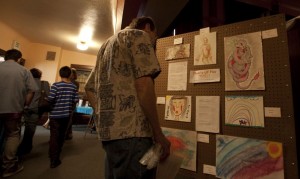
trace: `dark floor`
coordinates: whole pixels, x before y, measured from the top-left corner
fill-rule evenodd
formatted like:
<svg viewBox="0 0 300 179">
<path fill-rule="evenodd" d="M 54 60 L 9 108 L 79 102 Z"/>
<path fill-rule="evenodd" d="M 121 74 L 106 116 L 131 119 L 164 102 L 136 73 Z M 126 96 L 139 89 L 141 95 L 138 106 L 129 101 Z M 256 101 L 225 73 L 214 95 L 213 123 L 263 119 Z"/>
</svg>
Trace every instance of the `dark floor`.
<svg viewBox="0 0 300 179">
<path fill-rule="evenodd" d="M 52 169 L 50 167 L 50 163 L 48 157 L 48 142 L 50 134 L 50 131 L 41 126 L 38 126 L 34 139 L 34 145 L 33 149 L 31 153 L 25 156 L 23 160 L 24 170 L 17 174 L 7 178 L 12 179 L 103 179 L 104 173 L 104 152 L 100 142 L 97 138 L 96 132 L 91 133 L 89 129 L 86 130 L 86 125 L 73 125 L 73 139 L 65 142 L 62 152 L 61 156 L 62 164 L 56 168 Z"/>
</svg>

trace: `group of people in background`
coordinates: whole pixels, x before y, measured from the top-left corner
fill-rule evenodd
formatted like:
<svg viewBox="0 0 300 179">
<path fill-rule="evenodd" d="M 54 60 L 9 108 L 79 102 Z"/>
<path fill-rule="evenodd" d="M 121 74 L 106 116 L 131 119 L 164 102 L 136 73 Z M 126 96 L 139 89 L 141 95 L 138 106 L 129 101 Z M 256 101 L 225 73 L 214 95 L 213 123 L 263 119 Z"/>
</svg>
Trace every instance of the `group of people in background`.
<svg viewBox="0 0 300 179">
<path fill-rule="evenodd" d="M 42 74 L 41 70 L 34 68 L 28 70 L 17 62 L 22 58 L 22 54 L 19 50 L 11 49 L 6 52 L 4 57 L 5 61 L 0 64 L 0 97 L 1 101 L 0 106 L 0 150 L 2 154 L 2 177 L 9 177 L 23 170 L 24 167 L 20 159 L 23 156 L 31 152 L 33 145 L 33 139 L 38 122 L 43 115 L 38 109 L 39 101 L 41 94 L 41 89 L 45 90 L 48 95 L 48 102 L 53 105 L 53 109 L 49 114 L 50 132 L 49 149 L 50 167 L 54 168 L 61 164 L 60 155 L 65 139 L 72 139 L 72 116 L 77 103 L 79 99 L 78 92 L 78 83 L 73 83 L 76 77 L 76 71 L 67 66 L 62 67 L 59 71 L 61 80 L 52 84 L 51 87 L 47 81 L 41 81 Z M 21 129 L 24 121 L 24 133 L 21 140 Z"/>
</svg>

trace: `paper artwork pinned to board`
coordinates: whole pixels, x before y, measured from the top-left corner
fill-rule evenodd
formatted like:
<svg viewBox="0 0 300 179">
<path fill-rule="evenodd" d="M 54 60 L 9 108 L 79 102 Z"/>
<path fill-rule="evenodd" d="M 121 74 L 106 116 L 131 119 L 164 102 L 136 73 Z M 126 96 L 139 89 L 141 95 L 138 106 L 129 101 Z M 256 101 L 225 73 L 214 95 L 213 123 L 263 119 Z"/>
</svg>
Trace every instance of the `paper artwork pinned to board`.
<svg viewBox="0 0 300 179">
<path fill-rule="evenodd" d="M 262 41 L 261 32 L 256 32 L 234 36 L 224 38 L 225 76 L 225 91 L 250 90 L 264 90 L 265 88 L 263 58 Z"/>
<path fill-rule="evenodd" d="M 196 171 L 197 148 L 197 133 L 194 131 L 175 129 L 162 127 L 162 130 L 167 139 L 170 141 L 171 145 L 171 153 L 173 153 L 183 158 L 183 161 L 181 165 L 181 168 L 193 171 Z"/>
<path fill-rule="evenodd" d="M 187 69 L 188 65 L 187 61 L 182 61 L 184 62 L 169 63 L 168 70 L 168 79 L 167 90 L 170 91 L 186 91 L 187 87 Z"/>
<path fill-rule="evenodd" d="M 284 179 L 283 151 L 282 147 L 282 143 L 271 141 L 267 141 L 255 139 L 236 137 L 232 136 L 220 135 L 216 135 L 216 173 L 218 178 L 236 178 L 240 179 L 245 178 L 273 179 Z"/>
<path fill-rule="evenodd" d="M 220 129 L 220 96 L 196 96 L 196 114 L 195 125 L 196 131 L 210 132 L 213 133 L 219 133 Z"/>
<path fill-rule="evenodd" d="M 200 33 L 200 35 L 196 35 L 195 37 L 194 44 L 194 65 L 203 65 L 216 64 L 216 32 L 213 32 L 209 33 Z"/>
<path fill-rule="evenodd" d="M 232 125 L 248 127 L 264 127 L 264 116 L 263 97 L 261 96 L 225 96 L 225 124 L 228 125 Z"/>
<path fill-rule="evenodd" d="M 177 45 L 169 47 L 166 49 L 165 60 L 171 60 L 176 59 L 189 58 L 190 56 L 190 44 L 180 44 L 182 45 Z"/>
<path fill-rule="evenodd" d="M 165 119 L 168 120 L 178 121 L 185 122 L 191 122 L 191 96 L 166 96 L 165 115 Z"/>
</svg>

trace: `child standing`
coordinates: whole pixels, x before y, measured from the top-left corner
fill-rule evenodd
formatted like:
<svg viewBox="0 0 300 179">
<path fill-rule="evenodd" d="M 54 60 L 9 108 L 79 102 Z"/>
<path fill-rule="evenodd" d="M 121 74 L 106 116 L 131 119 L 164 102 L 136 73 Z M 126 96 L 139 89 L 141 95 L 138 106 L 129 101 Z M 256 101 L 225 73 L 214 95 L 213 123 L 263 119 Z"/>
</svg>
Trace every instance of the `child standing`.
<svg viewBox="0 0 300 179">
<path fill-rule="evenodd" d="M 59 73 L 61 78 L 61 82 L 56 82 L 51 86 L 50 93 L 48 99 L 50 103 L 54 104 L 54 107 L 49 116 L 50 120 L 50 135 L 49 150 L 50 164 L 50 168 L 54 168 L 61 164 L 60 155 L 65 139 L 65 137 L 69 121 L 74 108 L 79 99 L 76 85 L 71 82 L 71 72 L 72 74 L 71 67 L 65 66 L 60 69 Z"/>
</svg>

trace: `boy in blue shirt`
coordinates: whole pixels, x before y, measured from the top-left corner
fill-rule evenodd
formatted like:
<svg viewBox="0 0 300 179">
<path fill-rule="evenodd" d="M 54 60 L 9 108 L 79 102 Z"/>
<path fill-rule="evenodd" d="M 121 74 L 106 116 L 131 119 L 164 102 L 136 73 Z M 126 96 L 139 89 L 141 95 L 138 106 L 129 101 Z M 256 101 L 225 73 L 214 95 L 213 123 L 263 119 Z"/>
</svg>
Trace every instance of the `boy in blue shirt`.
<svg viewBox="0 0 300 179">
<path fill-rule="evenodd" d="M 53 110 L 51 111 L 49 116 L 50 120 L 50 134 L 49 151 L 50 163 L 50 168 L 54 168 L 61 164 L 60 158 L 60 154 L 65 140 L 66 130 L 67 132 L 68 125 L 70 118 L 75 106 L 79 99 L 76 85 L 71 82 L 71 76 L 72 72 L 70 67 L 65 66 L 60 69 L 59 73 L 61 78 L 61 82 L 56 82 L 51 86 L 50 93 L 48 97 L 49 102 L 53 104 Z"/>
</svg>

